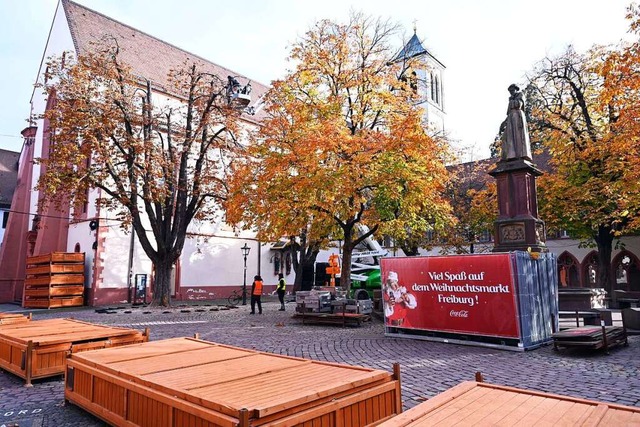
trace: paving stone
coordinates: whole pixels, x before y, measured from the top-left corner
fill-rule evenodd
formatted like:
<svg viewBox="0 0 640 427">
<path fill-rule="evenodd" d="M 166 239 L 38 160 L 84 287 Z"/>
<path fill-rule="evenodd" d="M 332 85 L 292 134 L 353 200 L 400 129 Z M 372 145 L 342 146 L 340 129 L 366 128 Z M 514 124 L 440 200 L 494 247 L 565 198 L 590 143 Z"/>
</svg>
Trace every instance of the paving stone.
<svg viewBox="0 0 640 427">
<path fill-rule="evenodd" d="M 112 316 L 99 309 L 53 310 L 34 313 L 34 319 L 73 317 L 78 320 L 137 329 L 150 328 L 152 340 L 199 334 L 201 339 L 278 354 L 391 370 L 394 362 L 401 364 L 404 407 L 408 409 L 462 381 L 473 380 L 476 371 L 482 372 L 485 381 L 498 384 L 640 407 L 640 336 L 629 337 L 629 346 L 614 348 L 609 354 L 585 352 L 556 352 L 549 346 L 522 353 L 480 347 L 464 346 L 419 340 L 385 337 L 382 322 L 376 319 L 359 327 L 319 326 L 304 325 L 292 318 L 293 304 L 288 304 L 285 312 L 278 311 L 280 303 L 265 301 L 263 316 L 249 316 L 249 305 L 231 309 L 211 303 L 214 310 L 186 310 L 184 306 L 165 309 L 146 307 L 142 310 L 133 310 L 125 316 Z M 62 377 L 34 381 L 33 388 L 24 387 L 24 381 L 8 373 L 1 372 L 0 380 L 0 424 L 31 419 L 34 426 L 104 426 L 101 421 L 73 405 L 64 404 L 64 386 Z M 17 414 L 25 410 L 19 417 L 2 415 L 11 412 Z"/>
</svg>

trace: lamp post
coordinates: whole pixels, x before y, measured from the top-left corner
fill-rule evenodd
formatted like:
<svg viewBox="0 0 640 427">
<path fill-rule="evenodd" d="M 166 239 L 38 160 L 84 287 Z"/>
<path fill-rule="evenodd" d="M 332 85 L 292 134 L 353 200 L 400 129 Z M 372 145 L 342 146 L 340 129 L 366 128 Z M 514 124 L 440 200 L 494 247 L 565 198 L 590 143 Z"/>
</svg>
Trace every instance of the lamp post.
<svg viewBox="0 0 640 427">
<path fill-rule="evenodd" d="M 247 296 L 246 287 L 247 265 L 247 258 L 250 251 L 250 247 L 248 246 L 246 242 L 245 242 L 244 246 L 240 248 L 242 252 L 244 260 L 244 277 L 242 295 L 242 305 L 246 305 L 246 294 Z"/>
</svg>

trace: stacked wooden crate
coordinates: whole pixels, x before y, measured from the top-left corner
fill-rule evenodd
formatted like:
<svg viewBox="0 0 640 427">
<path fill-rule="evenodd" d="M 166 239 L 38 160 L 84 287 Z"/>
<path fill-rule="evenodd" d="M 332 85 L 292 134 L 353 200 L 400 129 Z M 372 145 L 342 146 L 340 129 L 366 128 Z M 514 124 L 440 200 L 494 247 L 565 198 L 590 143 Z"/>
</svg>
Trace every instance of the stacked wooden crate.
<svg viewBox="0 0 640 427">
<path fill-rule="evenodd" d="M 76 253 L 53 252 L 49 254 L 27 257 L 27 263 L 25 285 L 23 296 L 23 307 L 36 308 L 53 308 L 71 306 L 82 306 L 84 302 L 83 296 L 84 292 L 84 269 L 85 253 Z"/>
</svg>

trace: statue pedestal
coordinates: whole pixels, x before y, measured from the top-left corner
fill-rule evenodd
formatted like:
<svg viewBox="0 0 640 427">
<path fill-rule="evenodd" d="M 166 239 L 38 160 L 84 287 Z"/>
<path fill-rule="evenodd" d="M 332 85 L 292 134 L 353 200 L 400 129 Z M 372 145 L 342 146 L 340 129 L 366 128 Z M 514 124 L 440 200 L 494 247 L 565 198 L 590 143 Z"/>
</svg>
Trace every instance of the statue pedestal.
<svg viewBox="0 0 640 427">
<path fill-rule="evenodd" d="M 548 252 L 546 245 L 545 226 L 543 221 L 538 218 L 537 196 L 535 178 L 543 174 L 527 158 L 516 158 L 518 159 L 502 160 L 497 163 L 495 168 L 488 173 L 496 179 L 499 214 L 495 224 L 495 244 L 493 252 L 504 252 L 530 249 L 536 252 Z"/>
</svg>

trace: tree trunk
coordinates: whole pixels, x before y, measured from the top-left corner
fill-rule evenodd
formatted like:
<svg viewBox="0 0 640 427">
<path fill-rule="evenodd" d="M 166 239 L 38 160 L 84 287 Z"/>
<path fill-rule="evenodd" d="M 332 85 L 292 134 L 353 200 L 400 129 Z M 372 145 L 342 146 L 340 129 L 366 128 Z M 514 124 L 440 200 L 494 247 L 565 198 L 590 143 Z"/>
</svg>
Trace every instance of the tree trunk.
<svg viewBox="0 0 640 427">
<path fill-rule="evenodd" d="M 418 256 L 419 254 L 419 249 L 417 245 L 411 244 L 401 244 L 400 247 L 403 251 L 406 257 L 414 256 Z"/>
<path fill-rule="evenodd" d="M 597 283 L 606 290 L 609 296 L 612 296 L 611 267 L 612 250 L 614 237 L 610 226 L 601 226 L 598 227 L 598 233 L 595 239 L 598 251 L 598 278 Z"/>
<path fill-rule="evenodd" d="M 173 263 L 168 260 L 159 260 L 154 263 L 155 274 L 152 305 L 165 307 L 170 305 L 170 292 L 171 278 L 173 266 Z"/>
<path fill-rule="evenodd" d="M 349 292 L 351 287 L 351 279 L 350 277 L 351 271 L 352 253 L 354 248 L 353 241 L 353 225 L 343 227 L 344 241 L 342 252 L 342 263 L 341 270 L 340 283 L 342 288 Z"/>
<path fill-rule="evenodd" d="M 312 268 L 316 261 L 319 251 L 319 247 L 317 244 L 311 243 L 308 248 L 301 245 L 299 249 L 299 260 L 297 263 L 295 271 L 294 288 L 294 292 L 300 291 L 302 289 L 303 273 L 310 265 Z M 293 258 L 296 259 L 297 255 Z"/>
</svg>

